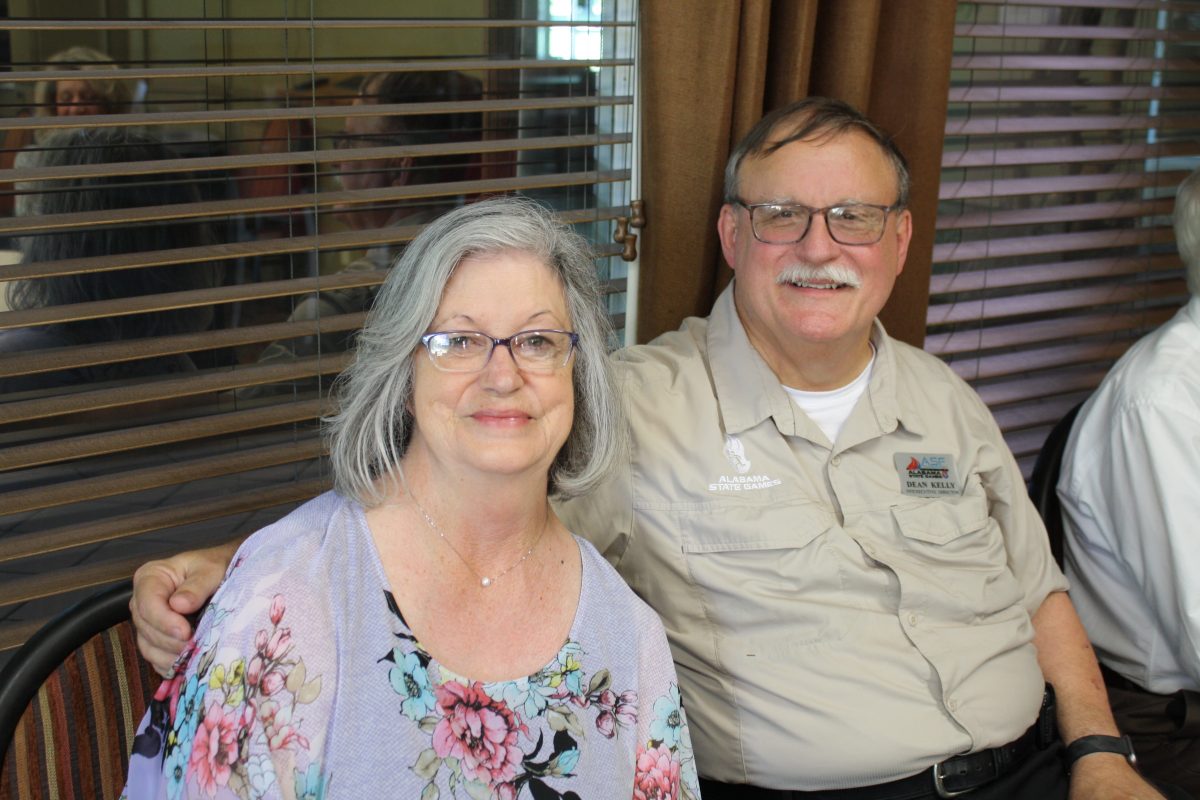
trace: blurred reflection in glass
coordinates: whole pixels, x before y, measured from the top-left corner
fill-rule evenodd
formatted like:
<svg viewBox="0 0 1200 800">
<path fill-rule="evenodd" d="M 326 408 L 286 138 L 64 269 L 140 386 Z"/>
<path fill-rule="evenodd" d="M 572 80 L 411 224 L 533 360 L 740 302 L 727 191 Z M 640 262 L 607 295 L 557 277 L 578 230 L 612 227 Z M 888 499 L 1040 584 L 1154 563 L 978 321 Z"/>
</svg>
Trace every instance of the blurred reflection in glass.
<svg viewBox="0 0 1200 800">
<path fill-rule="evenodd" d="M 127 81 L 101 77 L 88 77 L 87 72 L 98 70 L 110 71 L 118 67 L 112 58 L 104 53 L 86 46 L 75 46 L 55 54 L 48 59 L 47 70 L 78 70 L 82 72 L 79 78 L 41 81 L 35 87 L 35 113 L 39 116 L 71 116 L 122 113 L 128 110 L 132 100 L 131 83 Z"/>
<path fill-rule="evenodd" d="M 347 153 L 346 159 L 333 163 L 334 176 L 342 188 L 349 191 L 466 180 L 478 166 L 466 155 L 423 158 L 419 163 L 410 156 L 386 156 L 368 160 L 352 158 L 352 152 L 358 148 L 399 146 L 481 139 L 482 120 L 478 111 L 404 116 L 348 116 L 343 130 L 333 138 L 334 148 Z M 457 72 L 376 73 L 365 78 L 352 105 L 389 104 L 474 100 L 481 98 L 480 81 Z M 370 204 L 348 204 L 338 209 L 340 219 L 354 229 L 365 230 L 426 223 L 462 202 L 460 194 L 443 197 L 423 198 L 419 203 L 385 202 Z M 295 307 L 288 321 L 309 321 L 366 310 L 374 297 L 375 287 L 360 287 L 324 292 L 304 298 Z M 328 334 L 274 342 L 265 348 L 258 362 L 285 361 L 316 354 L 344 351 L 351 346 L 354 332 Z M 341 273 L 387 270 L 396 254 L 395 246 L 379 245 L 345 267 Z M 288 387 L 251 387 L 238 392 L 245 398 Z"/>
<path fill-rule="evenodd" d="M 60 306 L 206 288 L 216 285 L 219 272 L 214 265 L 201 263 L 88 272 L 16 281 L 7 286 L 8 303 L 13 310 Z M 21 247 L 27 264 L 210 245 L 213 240 L 208 226 L 193 221 L 84 227 L 22 237 Z M 206 330 L 212 322 L 212 307 L 204 306 L 130 314 L 109 308 L 93 318 L 0 332 L 0 353 L 162 336 Z M 67 214 L 158 207 L 199 200 L 191 177 L 174 173 L 44 181 L 34 184 L 39 215 Z M 172 156 L 165 146 L 142 133 L 126 129 L 82 130 L 61 132 L 49 139 L 42 166 L 53 167 L 157 160 Z M 0 391 L 15 391 L 196 370 L 189 356 L 181 354 L 110 364 L 101 363 L 65 371 L 0 379 Z"/>
<path fill-rule="evenodd" d="M 38 117 L 56 117 L 124 113 L 130 109 L 133 97 L 133 88 L 129 81 L 103 77 L 88 77 L 88 74 L 100 70 L 111 71 L 119 67 L 112 58 L 103 52 L 84 46 L 75 46 L 54 54 L 47 61 L 46 70 L 80 70 L 80 78 L 38 81 L 34 90 L 34 114 Z M 23 147 L 16 155 L 12 166 L 17 169 L 36 168 L 48 165 L 47 149 L 55 146 L 51 142 L 55 135 L 54 128 L 38 128 L 33 131 L 33 143 Z M 38 213 L 29 183 L 18 183 L 18 193 L 15 197 L 14 213 L 18 216 L 26 216 Z"/>
</svg>

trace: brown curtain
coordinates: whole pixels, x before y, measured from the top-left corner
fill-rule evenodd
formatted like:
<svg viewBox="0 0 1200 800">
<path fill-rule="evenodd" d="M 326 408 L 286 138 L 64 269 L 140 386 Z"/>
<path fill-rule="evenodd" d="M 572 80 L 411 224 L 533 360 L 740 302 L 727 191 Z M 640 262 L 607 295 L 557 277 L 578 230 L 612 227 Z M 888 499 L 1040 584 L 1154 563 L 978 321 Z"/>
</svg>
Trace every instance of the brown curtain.
<svg viewBox="0 0 1200 800">
<path fill-rule="evenodd" d="M 724 164 L 732 147 L 766 111 L 810 95 L 828 95 L 854 104 L 895 137 L 913 168 L 914 239 L 905 270 L 882 317 L 891 334 L 919 346 L 923 342 L 956 4 L 953 0 L 728 0 L 703 4 L 703 10 L 674 0 L 642 0 L 643 140 L 642 195 L 646 204 L 647 225 L 642 236 L 638 337 L 641 342 L 674 328 L 688 315 L 704 315 L 732 274 L 721 258 L 715 227 L 721 201 Z"/>
</svg>

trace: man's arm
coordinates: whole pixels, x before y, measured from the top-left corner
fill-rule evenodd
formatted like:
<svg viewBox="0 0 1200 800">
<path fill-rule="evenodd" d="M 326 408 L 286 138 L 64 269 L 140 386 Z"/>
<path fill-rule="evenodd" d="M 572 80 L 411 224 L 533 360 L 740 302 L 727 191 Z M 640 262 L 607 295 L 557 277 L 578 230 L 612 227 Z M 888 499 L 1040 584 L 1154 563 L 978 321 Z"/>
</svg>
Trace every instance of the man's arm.
<svg viewBox="0 0 1200 800">
<path fill-rule="evenodd" d="M 1085 530 L 1106 532 L 1104 536 L 1092 536 L 1086 545 L 1088 558 L 1107 562 L 1141 594 L 1165 641 L 1154 645 L 1168 650 L 1192 679 L 1200 681 L 1200 617 L 1188 610 L 1200 607 L 1200 553 L 1193 533 L 1200 514 L 1200 477 L 1196 473 L 1196 453 L 1200 443 L 1200 401 L 1175 389 L 1130 407 L 1105 421 L 1107 429 L 1098 449 L 1087 455 L 1092 461 L 1088 468 L 1097 471 L 1089 489 L 1083 482 L 1065 486 L 1063 507 L 1072 524 Z M 1089 506 L 1081 507 L 1077 492 L 1088 499 Z M 1094 577 L 1099 582 L 1107 580 L 1102 573 Z M 1087 518 L 1089 513 L 1099 518 L 1095 523 Z"/>
<path fill-rule="evenodd" d="M 134 573 L 134 589 L 129 609 L 137 632 L 139 652 L 161 674 L 169 677 L 175 661 L 193 632 L 185 616 L 199 610 L 218 588 L 228 565 L 242 541 L 238 540 L 206 549 L 181 553 L 168 559 L 147 562 Z"/>
<path fill-rule="evenodd" d="M 1069 743 L 1082 736 L 1095 734 L 1117 736 L 1118 730 L 1107 701 L 1107 695 L 1097 661 L 1084 629 L 1066 593 L 1054 592 L 1045 599 L 1033 618 L 1039 664 L 1047 680 L 1055 689 L 1059 731 L 1064 742 Z M 1070 796 L 1074 800 L 1109 797 L 1136 800 L 1162 797 L 1134 771 L 1120 754 L 1096 753 L 1081 758 L 1072 766 Z"/>
</svg>

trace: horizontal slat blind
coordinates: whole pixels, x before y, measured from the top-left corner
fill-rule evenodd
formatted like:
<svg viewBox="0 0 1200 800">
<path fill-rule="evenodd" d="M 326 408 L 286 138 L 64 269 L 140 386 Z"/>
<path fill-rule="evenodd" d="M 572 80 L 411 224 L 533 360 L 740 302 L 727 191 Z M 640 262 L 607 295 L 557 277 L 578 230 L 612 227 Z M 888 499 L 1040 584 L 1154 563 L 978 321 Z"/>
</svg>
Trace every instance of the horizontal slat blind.
<svg viewBox="0 0 1200 800">
<path fill-rule="evenodd" d="M 1168 318 L 1187 296 L 1170 223 L 1175 187 L 1200 161 L 1200 68 L 1195 58 L 1200 39 L 1196 21 L 1200 3 L 1141 0 L 1075 0 L 1071 2 L 959 2 L 925 346 L 972 383 L 993 411 L 1027 477 L 1051 426 L 1096 387 L 1111 364 L 1140 336 Z"/>
<path fill-rule="evenodd" d="M 9 0 L 0 28 L 0 58 L 8 58 L 0 88 L 0 599 L 0 660 L 53 613 L 102 584 L 126 577 L 145 559 L 248 534 L 329 485 L 317 420 L 330 411 L 330 383 L 352 358 L 352 337 L 394 257 L 438 213 L 491 194 L 517 192 L 539 199 L 592 241 L 614 324 L 623 338 L 630 271 L 612 237 L 618 218 L 632 216 L 636 0 L 531 3 L 514 0 L 418 0 L 412 3 L 254 0 L 221 6 L 195 1 Z"/>
</svg>

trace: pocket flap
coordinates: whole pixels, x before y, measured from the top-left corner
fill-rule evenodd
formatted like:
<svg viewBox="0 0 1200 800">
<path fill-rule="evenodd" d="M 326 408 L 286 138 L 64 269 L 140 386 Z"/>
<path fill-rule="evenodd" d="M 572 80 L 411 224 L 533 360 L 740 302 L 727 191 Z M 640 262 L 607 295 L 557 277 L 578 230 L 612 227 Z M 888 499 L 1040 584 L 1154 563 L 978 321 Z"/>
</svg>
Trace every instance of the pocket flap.
<svg viewBox="0 0 1200 800">
<path fill-rule="evenodd" d="M 734 505 L 675 513 L 680 527 L 682 547 L 685 553 L 705 553 L 802 548 L 835 525 L 837 521 L 831 512 L 812 503 L 786 504 L 776 503 L 758 506 Z"/>
<path fill-rule="evenodd" d="M 933 499 L 915 505 L 892 508 L 890 513 L 903 535 L 909 538 L 936 544 L 943 544 L 965 534 L 980 530 L 987 525 L 989 516 L 985 499 L 981 496 L 969 496 L 950 499 L 941 498 Z"/>
</svg>

